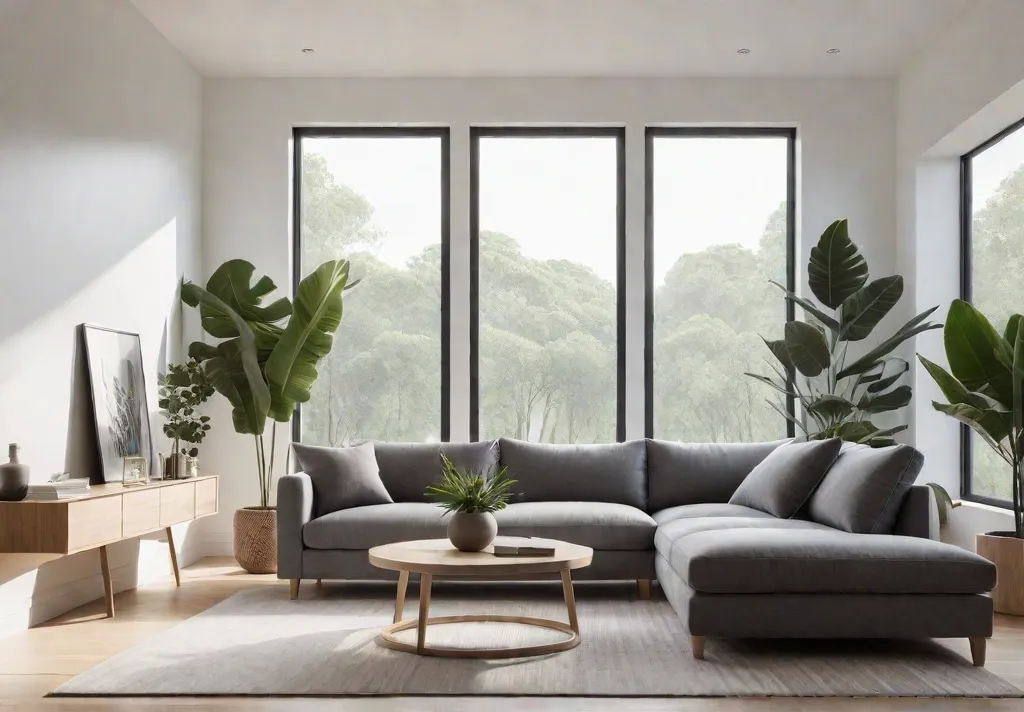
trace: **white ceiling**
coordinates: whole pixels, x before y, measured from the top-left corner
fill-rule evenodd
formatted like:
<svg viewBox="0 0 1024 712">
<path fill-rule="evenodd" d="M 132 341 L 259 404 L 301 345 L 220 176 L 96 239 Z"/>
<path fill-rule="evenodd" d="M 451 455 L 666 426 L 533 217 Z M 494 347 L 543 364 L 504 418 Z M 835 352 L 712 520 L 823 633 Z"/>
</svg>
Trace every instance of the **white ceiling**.
<svg viewBox="0 0 1024 712">
<path fill-rule="evenodd" d="M 204 75 L 221 77 L 550 76 L 880 76 L 896 74 L 928 41 L 979 0 L 131 0 L 135 5 Z M 737 55 L 738 48 L 750 48 L 748 55 Z M 830 56 L 825 50 L 835 47 L 842 51 Z"/>
</svg>

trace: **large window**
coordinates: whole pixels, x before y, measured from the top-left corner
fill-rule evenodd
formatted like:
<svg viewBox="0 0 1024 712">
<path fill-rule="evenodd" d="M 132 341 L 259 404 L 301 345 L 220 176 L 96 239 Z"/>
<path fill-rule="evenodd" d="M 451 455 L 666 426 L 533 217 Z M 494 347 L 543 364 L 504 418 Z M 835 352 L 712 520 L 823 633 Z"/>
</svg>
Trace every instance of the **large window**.
<svg viewBox="0 0 1024 712">
<path fill-rule="evenodd" d="M 694 442 L 733 442 L 772 440 L 790 435 L 792 426 L 765 401 L 775 394 L 743 372 L 765 372 L 769 353 L 761 338 L 781 339 L 784 322 L 793 315 L 781 291 L 768 280 L 793 287 L 794 133 L 789 129 L 649 128 L 647 134 L 647 237 L 646 430 L 649 437 Z M 792 403 L 777 403 L 792 412 Z"/>
<path fill-rule="evenodd" d="M 471 299 L 471 403 L 470 426 L 472 439 L 506 436 L 535 441 L 565 443 L 611 442 L 624 437 L 621 390 L 623 361 L 621 349 L 624 229 L 624 131 L 620 129 L 477 129 L 472 130 Z"/>
<path fill-rule="evenodd" d="M 1020 121 L 962 157 L 962 296 L 984 313 L 1001 333 L 1009 316 L 1024 311 L 1024 172 L 1024 121 Z M 1012 496 L 1011 469 L 987 446 L 971 447 L 976 437 L 963 425 L 963 497 L 1008 507 Z"/>
<path fill-rule="evenodd" d="M 321 363 L 319 381 L 293 424 L 296 438 L 307 443 L 338 446 L 369 440 L 428 441 L 447 440 L 448 341 L 446 324 L 448 283 L 448 129 L 307 129 L 295 130 L 295 227 L 295 279 L 325 260 L 342 257 L 351 260 L 352 276 L 363 281 L 346 294 L 344 320 L 331 352 Z"/>
</svg>

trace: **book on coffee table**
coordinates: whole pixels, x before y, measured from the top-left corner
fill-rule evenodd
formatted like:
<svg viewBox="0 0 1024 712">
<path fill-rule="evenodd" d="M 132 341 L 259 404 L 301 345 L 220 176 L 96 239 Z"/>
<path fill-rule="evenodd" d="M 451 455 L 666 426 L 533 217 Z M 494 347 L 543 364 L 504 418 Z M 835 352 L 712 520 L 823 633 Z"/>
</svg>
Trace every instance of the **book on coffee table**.
<svg viewBox="0 0 1024 712">
<path fill-rule="evenodd" d="M 495 541 L 493 547 L 494 556 L 515 557 L 533 557 L 554 556 L 555 550 L 549 541 L 530 537 L 498 537 Z"/>
</svg>

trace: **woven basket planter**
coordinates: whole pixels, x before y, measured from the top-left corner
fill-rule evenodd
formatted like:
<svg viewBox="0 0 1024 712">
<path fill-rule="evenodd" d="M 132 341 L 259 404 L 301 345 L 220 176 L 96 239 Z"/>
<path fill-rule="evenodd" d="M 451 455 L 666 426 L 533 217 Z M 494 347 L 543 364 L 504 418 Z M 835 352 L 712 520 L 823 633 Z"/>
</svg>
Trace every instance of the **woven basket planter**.
<svg viewBox="0 0 1024 712">
<path fill-rule="evenodd" d="M 233 520 L 234 540 L 234 555 L 240 566 L 248 572 L 254 574 L 262 574 L 277 573 L 277 513 L 275 507 L 246 507 L 235 511 Z"/>
</svg>

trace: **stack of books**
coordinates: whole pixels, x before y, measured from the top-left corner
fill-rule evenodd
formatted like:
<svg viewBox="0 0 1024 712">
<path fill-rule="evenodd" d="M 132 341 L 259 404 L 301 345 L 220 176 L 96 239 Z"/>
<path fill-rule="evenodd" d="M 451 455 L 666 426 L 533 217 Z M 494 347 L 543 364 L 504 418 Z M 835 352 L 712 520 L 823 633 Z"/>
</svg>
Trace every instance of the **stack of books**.
<svg viewBox="0 0 1024 712">
<path fill-rule="evenodd" d="M 493 551 L 494 555 L 500 557 L 542 557 L 554 555 L 555 549 L 549 540 L 539 539 L 531 537 L 497 537 L 494 542 Z"/>
<path fill-rule="evenodd" d="M 29 484 L 26 501 L 56 501 L 72 499 L 88 495 L 91 489 L 88 478 L 77 478 L 60 481 L 38 484 Z"/>
</svg>

